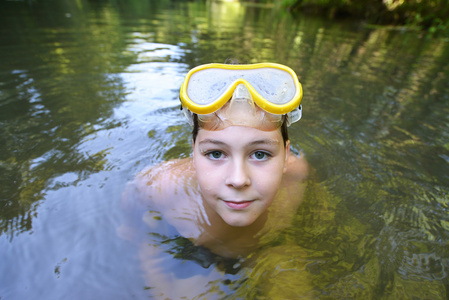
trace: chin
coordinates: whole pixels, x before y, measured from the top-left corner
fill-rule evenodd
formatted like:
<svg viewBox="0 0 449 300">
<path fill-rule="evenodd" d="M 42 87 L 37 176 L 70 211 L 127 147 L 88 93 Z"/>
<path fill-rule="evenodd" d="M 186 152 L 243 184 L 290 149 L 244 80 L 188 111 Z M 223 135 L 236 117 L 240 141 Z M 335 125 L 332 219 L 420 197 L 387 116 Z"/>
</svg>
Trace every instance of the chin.
<svg viewBox="0 0 449 300">
<path fill-rule="evenodd" d="M 232 227 L 246 227 L 252 225 L 255 221 L 256 220 L 245 218 L 222 218 L 225 223 Z"/>
</svg>

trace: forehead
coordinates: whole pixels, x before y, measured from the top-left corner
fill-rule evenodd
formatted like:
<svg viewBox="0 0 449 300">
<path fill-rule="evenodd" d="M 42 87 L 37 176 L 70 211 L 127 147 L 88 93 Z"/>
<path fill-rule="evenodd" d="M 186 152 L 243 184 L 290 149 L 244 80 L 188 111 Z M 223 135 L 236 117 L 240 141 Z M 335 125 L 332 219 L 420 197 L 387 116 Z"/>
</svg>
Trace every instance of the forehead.
<svg viewBox="0 0 449 300">
<path fill-rule="evenodd" d="M 271 131 L 279 128 L 282 124 L 283 119 L 281 115 L 274 115 L 266 112 L 259 107 L 253 102 L 246 99 L 230 99 L 224 106 L 214 113 L 206 115 L 198 115 L 199 125 L 202 128 L 208 130 L 220 130 L 230 126 L 243 126 L 256 128 L 265 131 Z"/>
<path fill-rule="evenodd" d="M 219 130 L 207 130 L 200 127 L 196 141 L 198 143 L 222 143 L 232 145 L 238 145 L 259 144 L 282 145 L 283 141 L 282 136 L 280 129 L 277 129 L 269 131 L 261 130 L 256 128 L 245 126 L 228 126 L 223 129 Z"/>
</svg>

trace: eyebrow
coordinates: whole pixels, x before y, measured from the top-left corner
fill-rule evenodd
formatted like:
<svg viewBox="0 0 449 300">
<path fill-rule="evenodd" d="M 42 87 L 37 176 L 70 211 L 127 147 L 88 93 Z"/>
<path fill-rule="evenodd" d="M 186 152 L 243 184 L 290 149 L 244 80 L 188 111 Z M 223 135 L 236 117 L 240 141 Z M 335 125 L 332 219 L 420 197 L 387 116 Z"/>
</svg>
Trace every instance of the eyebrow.
<svg viewBox="0 0 449 300">
<path fill-rule="evenodd" d="M 259 139 L 261 140 L 256 140 L 249 143 L 249 145 L 275 145 L 279 144 L 279 141 L 275 139 Z M 206 139 L 204 140 L 199 142 L 199 144 L 206 144 L 223 145 L 227 145 L 227 144 L 219 140 L 210 139 Z"/>
<path fill-rule="evenodd" d="M 260 140 L 256 140 L 250 143 L 250 145 L 255 145 L 264 144 L 271 145 L 275 145 L 279 144 L 279 140 L 275 139 L 262 139 Z"/>
<path fill-rule="evenodd" d="M 202 144 L 209 144 L 222 145 L 226 145 L 225 143 L 218 140 L 209 139 L 205 139 L 205 140 L 199 142 L 200 146 Z"/>
</svg>

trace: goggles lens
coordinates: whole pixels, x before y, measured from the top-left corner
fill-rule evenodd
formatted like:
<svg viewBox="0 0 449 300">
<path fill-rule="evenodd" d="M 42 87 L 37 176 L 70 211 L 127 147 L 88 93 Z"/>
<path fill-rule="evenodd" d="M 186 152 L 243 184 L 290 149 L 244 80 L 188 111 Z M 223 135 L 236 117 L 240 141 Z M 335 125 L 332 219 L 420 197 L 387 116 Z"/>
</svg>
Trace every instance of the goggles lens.
<svg viewBox="0 0 449 300">
<path fill-rule="evenodd" d="M 268 112 L 275 114 L 286 114 L 299 106 L 302 96 L 302 88 L 294 72 L 289 68 L 283 65 L 268 63 L 245 65 L 236 65 L 214 64 L 203 65 L 193 69 L 188 73 L 181 89 L 180 97 L 183 105 L 193 112 L 199 114 L 207 114 L 212 113 L 219 109 L 231 98 L 234 91 L 239 84 L 244 84 L 248 89 L 257 105 Z"/>
</svg>

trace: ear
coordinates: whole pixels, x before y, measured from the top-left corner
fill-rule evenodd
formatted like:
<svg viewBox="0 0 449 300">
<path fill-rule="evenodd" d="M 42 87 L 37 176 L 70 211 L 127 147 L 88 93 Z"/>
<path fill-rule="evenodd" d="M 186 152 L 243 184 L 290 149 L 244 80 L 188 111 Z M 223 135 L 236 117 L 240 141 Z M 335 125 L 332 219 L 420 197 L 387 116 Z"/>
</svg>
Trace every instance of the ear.
<svg viewBox="0 0 449 300">
<path fill-rule="evenodd" d="M 290 141 L 288 140 L 286 141 L 285 152 L 284 164 L 283 173 L 285 174 L 287 170 L 288 165 L 288 161 L 290 154 Z"/>
</svg>

